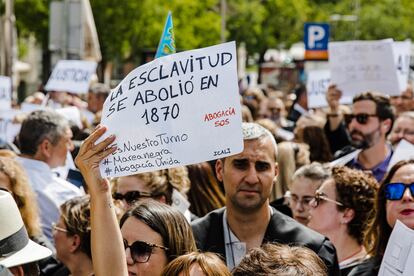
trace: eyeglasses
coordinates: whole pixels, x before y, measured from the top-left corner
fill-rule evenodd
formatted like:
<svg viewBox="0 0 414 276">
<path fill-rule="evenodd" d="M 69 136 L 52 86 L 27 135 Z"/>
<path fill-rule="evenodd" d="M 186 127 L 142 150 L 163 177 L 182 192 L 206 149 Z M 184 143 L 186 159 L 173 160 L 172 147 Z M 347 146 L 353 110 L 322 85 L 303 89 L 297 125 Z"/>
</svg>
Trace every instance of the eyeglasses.
<svg viewBox="0 0 414 276">
<path fill-rule="evenodd" d="M 319 206 L 322 201 L 326 201 L 331 202 L 339 206 L 345 206 L 342 203 L 335 200 L 329 198 L 324 195 L 320 192 L 317 191 L 314 197 L 310 203 L 311 206 L 315 208 Z"/>
<path fill-rule="evenodd" d="M 301 198 L 300 199 L 297 195 L 293 194 L 289 191 L 288 190 L 285 194 L 285 198 L 287 198 L 291 207 L 295 206 L 299 203 L 305 207 L 307 207 L 311 204 L 310 203 L 314 197 L 312 196 L 304 196 Z"/>
<path fill-rule="evenodd" d="M 129 205 L 137 201 L 141 198 L 148 198 L 156 196 L 150 193 L 137 191 L 130 191 L 124 194 L 119 193 L 115 193 L 113 194 L 113 198 L 116 200 L 125 200 Z"/>
<path fill-rule="evenodd" d="M 52 227 L 53 231 L 58 231 L 66 233 L 68 233 L 68 230 L 60 227 L 55 224 L 57 223 L 52 223 Z"/>
<path fill-rule="evenodd" d="M 358 113 L 360 114 L 344 114 L 344 119 L 346 124 L 349 125 L 352 121 L 355 118 L 358 123 L 363 125 L 367 123 L 369 119 L 369 117 L 378 117 L 378 115 L 372 114 L 362 113 Z"/>
<path fill-rule="evenodd" d="M 409 184 L 399 183 L 387 183 L 389 184 L 385 184 L 385 198 L 388 200 L 401 200 L 404 194 L 406 189 L 409 188 L 412 197 L 414 197 L 414 183 Z"/>
<path fill-rule="evenodd" d="M 149 243 L 142 241 L 137 241 L 133 242 L 130 246 L 128 243 L 125 239 L 123 240 L 125 251 L 128 247 L 130 250 L 131 258 L 133 259 L 134 263 L 144 263 L 148 262 L 152 253 L 153 248 L 156 247 L 167 251 L 170 250 L 166 247 L 155 244 Z"/>
</svg>

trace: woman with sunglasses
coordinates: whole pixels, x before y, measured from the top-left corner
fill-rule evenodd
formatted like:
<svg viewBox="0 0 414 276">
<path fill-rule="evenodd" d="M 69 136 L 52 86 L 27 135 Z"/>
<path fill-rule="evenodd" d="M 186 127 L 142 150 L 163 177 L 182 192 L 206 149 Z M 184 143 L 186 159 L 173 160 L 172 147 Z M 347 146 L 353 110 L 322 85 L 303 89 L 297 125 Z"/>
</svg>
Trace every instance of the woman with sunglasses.
<svg viewBox="0 0 414 276">
<path fill-rule="evenodd" d="M 171 261 L 177 257 L 196 250 L 196 247 L 191 228 L 182 214 L 177 210 L 169 206 L 154 200 L 141 202 L 125 213 L 120 222 L 123 243 L 126 251 L 126 259 L 129 275 L 160 275 L 164 267 Z"/>
<path fill-rule="evenodd" d="M 192 220 L 192 215 L 188 208 L 186 194 L 190 188 L 190 181 L 188 176 L 188 172 L 186 167 L 181 166 L 164 170 L 155 171 L 143 173 L 115 178 L 112 181 L 112 186 L 113 196 L 122 214 L 134 205 L 134 204 L 143 199 L 154 199 L 158 201 L 174 207 L 181 211 L 189 222 Z M 175 202 L 186 202 L 180 205 Z"/>
<path fill-rule="evenodd" d="M 332 168 L 330 178 L 324 181 L 320 188 L 316 191 L 314 199 L 310 202 L 310 219 L 307 226 L 328 237 L 334 245 L 337 251 L 339 264 L 342 275 L 346 275 L 363 261 L 368 253 L 363 245 L 364 239 L 364 235 L 369 223 L 373 217 L 374 201 L 378 184 L 372 176 L 368 175 L 361 171 L 342 166 Z"/>
<path fill-rule="evenodd" d="M 397 219 L 404 223 L 408 228 L 414 229 L 414 160 L 404 160 L 395 164 L 390 170 L 382 182 L 375 203 L 377 212 L 372 224 L 369 229 L 365 242 L 369 248 L 368 252 L 371 257 L 355 271 L 355 275 L 369 276 L 378 274 L 382 259 L 391 233 Z"/>
<path fill-rule="evenodd" d="M 91 135 L 83 142 L 76 160 L 77 165 L 85 179 L 90 194 L 91 208 L 91 242 L 93 263 L 95 274 L 100 276 L 111 275 L 161 275 L 162 270 L 168 262 L 179 256 L 196 250 L 191 228 L 181 213 L 166 205 L 152 201 L 145 201 L 135 206 L 121 217 L 121 229 L 119 228 L 115 211 L 113 204 L 109 180 L 101 176 L 99 169 L 99 162 L 115 151 L 115 147 L 108 146 L 115 141 L 115 136 L 111 135 L 95 145 L 96 141 L 105 133 L 106 127 L 98 125 Z"/>
</svg>

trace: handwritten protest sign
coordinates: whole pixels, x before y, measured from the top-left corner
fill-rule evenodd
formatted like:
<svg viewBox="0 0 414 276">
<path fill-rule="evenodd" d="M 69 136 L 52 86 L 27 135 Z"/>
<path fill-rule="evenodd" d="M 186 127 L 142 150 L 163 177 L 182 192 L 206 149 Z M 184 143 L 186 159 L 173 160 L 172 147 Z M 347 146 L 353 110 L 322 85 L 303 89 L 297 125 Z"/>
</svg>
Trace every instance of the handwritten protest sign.
<svg viewBox="0 0 414 276">
<path fill-rule="evenodd" d="M 112 91 L 104 104 L 101 123 L 109 128 L 106 135 L 115 134 L 117 151 L 100 163 L 101 174 L 106 177 L 127 175 L 185 165 L 220 158 L 239 153 L 243 148 L 241 125 L 241 110 L 238 90 L 235 41 L 214 46 L 175 54 L 160 58 L 135 69 Z"/>
<path fill-rule="evenodd" d="M 330 70 L 316 70 L 307 72 L 307 81 L 306 88 L 307 86 L 308 108 L 316 108 L 323 107 L 327 106 L 326 97 L 326 93 L 330 83 Z"/>
<path fill-rule="evenodd" d="M 308 106 L 310 108 L 320 108 L 329 106 L 326 100 L 326 95 L 328 88 L 331 83 L 330 76 L 330 70 L 312 70 L 307 72 L 307 85 L 306 83 L 307 88 Z M 352 98 L 346 96 L 342 96 L 340 100 L 340 104 L 352 104 Z"/>
<path fill-rule="evenodd" d="M 44 89 L 48 91 L 53 91 L 77 93 L 87 93 L 92 75 L 95 73 L 97 64 L 91 61 L 69 60 L 60 60 L 56 65 Z"/>
<path fill-rule="evenodd" d="M 329 43 L 329 61 L 331 73 L 331 81 L 343 92 L 343 96 L 348 97 L 352 97 L 359 93 L 370 90 L 376 91 L 390 95 L 400 95 L 400 91 L 394 57 L 393 46 L 393 41 L 390 39 L 377 41 L 359 41 L 333 42 Z"/>
<path fill-rule="evenodd" d="M 19 132 L 21 127 L 21 124 L 14 123 L 14 119 L 17 115 L 21 114 L 21 110 L 11 109 L 9 110 L 0 110 L 0 139 L 11 143 Z"/>
<path fill-rule="evenodd" d="M 387 245 L 378 276 L 408 276 L 413 274 L 414 268 L 414 262 L 411 260 L 414 260 L 414 231 L 408 227 L 398 220 L 397 220 L 389 239 Z"/>
<path fill-rule="evenodd" d="M 412 144 L 406 140 L 402 139 L 395 148 L 389 164 L 387 169 L 388 171 L 398 162 L 402 160 L 407 160 L 414 159 L 414 144 Z"/>
<path fill-rule="evenodd" d="M 411 42 L 409 41 L 403 41 L 399 42 L 394 42 L 394 56 L 399 84 L 399 91 L 401 92 L 405 90 L 406 90 L 408 81 L 409 73 L 410 60 L 411 46 Z"/>
<path fill-rule="evenodd" d="M 12 103 L 12 87 L 11 78 L 9 77 L 4 76 L 0 76 L 0 110 L 6 110 L 11 109 Z"/>
</svg>

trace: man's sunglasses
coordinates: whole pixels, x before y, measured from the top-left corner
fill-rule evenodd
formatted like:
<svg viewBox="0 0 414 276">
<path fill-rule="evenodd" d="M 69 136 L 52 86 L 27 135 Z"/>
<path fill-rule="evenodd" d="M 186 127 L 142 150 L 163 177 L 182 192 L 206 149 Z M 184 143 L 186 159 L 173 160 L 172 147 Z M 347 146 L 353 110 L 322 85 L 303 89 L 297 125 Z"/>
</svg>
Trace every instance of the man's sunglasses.
<svg viewBox="0 0 414 276">
<path fill-rule="evenodd" d="M 339 206 L 345 206 L 342 203 L 335 200 L 331 199 L 327 197 L 321 193 L 317 191 L 314 197 L 310 203 L 311 206 L 315 208 L 319 206 L 322 203 L 320 202 L 326 201 L 331 202 Z"/>
<path fill-rule="evenodd" d="M 370 117 L 378 117 L 378 115 L 372 114 L 362 113 L 358 113 L 360 114 L 344 114 L 344 119 L 346 124 L 349 125 L 352 121 L 355 118 L 358 123 L 363 125 L 367 123 Z"/>
<path fill-rule="evenodd" d="M 125 251 L 128 247 L 130 250 L 131 257 L 135 264 L 136 263 L 144 263 L 148 262 L 152 253 L 153 248 L 156 247 L 167 251 L 170 250 L 166 247 L 155 244 L 149 243 L 142 241 L 137 241 L 133 242 L 130 246 L 128 243 L 124 238 L 123 242 Z"/>
<path fill-rule="evenodd" d="M 113 198 L 116 200 L 124 200 L 129 204 L 131 204 L 137 201 L 141 198 L 147 198 L 154 197 L 154 195 L 150 193 L 137 191 L 130 191 L 124 194 L 119 193 L 115 193 L 113 194 Z"/>
<path fill-rule="evenodd" d="M 414 197 L 414 183 L 409 184 L 399 183 L 387 183 L 389 184 L 385 184 L 385 198 L 388 200 L 401 200 L 404 194 L 406 189 L 409 188 L 412 197 Z"/>
</svg>

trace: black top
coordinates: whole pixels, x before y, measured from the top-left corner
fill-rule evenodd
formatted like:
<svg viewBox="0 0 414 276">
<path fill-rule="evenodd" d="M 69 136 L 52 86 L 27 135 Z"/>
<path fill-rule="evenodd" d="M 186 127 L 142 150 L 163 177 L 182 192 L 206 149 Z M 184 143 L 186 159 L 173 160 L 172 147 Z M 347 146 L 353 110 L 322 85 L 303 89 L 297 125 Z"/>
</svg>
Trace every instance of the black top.
<svg viewBox="0 0 414 276">
<path fill-rule="evenodd" d="M 304 226 L 293 219 L 281 213 L 273 208 L 273 214 L 267 227 L 264 238 L 263 243 L 271 242 L 275 242 L 283 244 L 306 246 L 315 252 L 324 262 L 328 268 L 328 274 L 332 276 L 340 275 L 337 258 L 336 251 L 332 243 L 327 238 L 312 230 Z M 205 216 L 193 222 L 192 227 L 197 246 L 202 251 L 207 251 L 216 253 L 220 255 L 225 259 L 225 253 L 223 221 L 223 216 L 225 207 L 211 212 Z"/>
</svg>

